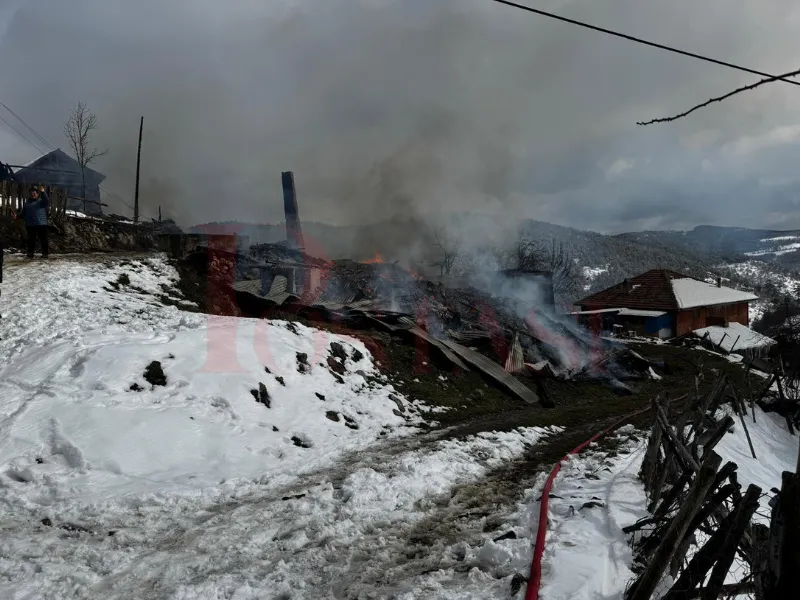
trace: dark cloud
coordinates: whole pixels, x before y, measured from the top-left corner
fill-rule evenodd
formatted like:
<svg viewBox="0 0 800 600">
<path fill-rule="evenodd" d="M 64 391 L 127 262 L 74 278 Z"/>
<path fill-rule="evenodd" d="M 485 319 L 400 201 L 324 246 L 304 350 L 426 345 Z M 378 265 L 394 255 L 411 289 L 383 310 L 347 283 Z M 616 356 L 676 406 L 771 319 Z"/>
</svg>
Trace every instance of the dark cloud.
<svg viewBox="0 0 800 600">
<path fill-rule="evenodd" d="M 777 84 L 704 110 L 674 124 L 640 128 L 635 121 L 676 113 L 699 101 L 752 81 L 753 77 L 526 14 L 483 0 L 316 0 L 302 3 L 204 0 L 109 2 L 102 0 L 40 0 L 0 6 L 0 77 L 5 83 L 1 97 L 54 144 L 65 146 L 60 127 L 74 102 L 83 98 L 101 118 L 97 143 L 110 149 L 97 167 L 109 175 L 108 186 L 130 202 L 133 188 L 138 119 L 145 115 L 142 201 L 151 216 L 159 206 L 185 223 L 224 219 L 281 220 L 280 171 L 295 170 L 304 218 L 337 223 L 370 221 L 405 213 L 468 210 L 537 218 L 604 231 L 698 224 L 775 225 L 784 209 L 786 227 L 800 227 L 793 199 L 799 138 L 791 135 L 800 111 L 792 86 Z M 562 14 L 774 72 L 788 71 L 800 10 L 787 0 L 774 3 L 677 0 L 663 5 L 622 0 L 554 1 L 536 4 Z M 10 162 L 31 159 L 35 150 L 0 133 L 0 150 Z M 113 210 L 128 210 L 111 198 Z"/>
</svg>

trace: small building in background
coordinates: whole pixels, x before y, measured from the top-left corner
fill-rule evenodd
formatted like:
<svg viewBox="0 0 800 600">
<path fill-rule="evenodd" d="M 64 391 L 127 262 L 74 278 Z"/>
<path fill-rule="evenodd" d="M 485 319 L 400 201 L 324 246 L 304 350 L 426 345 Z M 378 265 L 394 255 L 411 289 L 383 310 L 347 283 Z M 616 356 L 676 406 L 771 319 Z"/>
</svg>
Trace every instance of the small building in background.
<svg viewBox="0 0 800 600">
<path fill-rule="evenodd" d="M 749 328 L 749 303 L 759 299 L 754 294 L 721 285 L 721 279 L 712 284 L 674 271 L 654 269 L 584 298 L 576 303 L 580 310 L 571 314 L 595 331 L 612 331 L 620 329 L 640 335 L 665 339 L 686 335 L 696 330 L 711 327 L 727 328 L 732 322 Z"/>
<path fill-rule="evenodd" d="M 84 171 L 84 181 L 82 181 L 80 163 L 60 149 L 56 149 L 30 162 L 23 167 L 15 170 L 14 179 L 19 182 L 58 187 L 66 189 L 69 197 L 67 201 L 67 210 L 94 216 L 99 216 L 103 214 L 100 191 L 100 184 L 106 179 L 105 175 L 87 167 Z M 84 201 L 84 183 L 86 196 Z"/>
</svg>

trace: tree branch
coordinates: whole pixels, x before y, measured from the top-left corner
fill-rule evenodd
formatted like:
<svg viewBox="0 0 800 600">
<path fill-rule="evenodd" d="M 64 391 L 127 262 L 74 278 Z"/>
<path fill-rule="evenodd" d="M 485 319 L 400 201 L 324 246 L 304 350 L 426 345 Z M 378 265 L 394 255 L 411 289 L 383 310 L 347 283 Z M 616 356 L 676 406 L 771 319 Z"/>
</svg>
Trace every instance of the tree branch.
<svg viewBox="0 0 800 600">
<path fill-rule="evenodd" d="M 710 99 L 684 112 L 671 117 L 659 118 L 643 122 L 637 122 L 637 125 L 644 126 L 659 123 L 671 122 L 687 116 L 692 113 L 713 103 L 720 102 L 737 94 L 754 89 L 765 84 L 800 75 L 800 69 L 780 75 L 763 79 L 755 83 L 734 90 L 724 95 Z"/>
</svg>

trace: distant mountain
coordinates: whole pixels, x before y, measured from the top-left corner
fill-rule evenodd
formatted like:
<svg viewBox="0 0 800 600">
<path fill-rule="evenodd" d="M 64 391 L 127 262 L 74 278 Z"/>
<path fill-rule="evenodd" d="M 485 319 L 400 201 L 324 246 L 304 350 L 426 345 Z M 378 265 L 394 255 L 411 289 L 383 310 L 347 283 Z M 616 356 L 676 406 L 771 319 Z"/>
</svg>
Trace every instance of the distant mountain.
<svg viewBox="0 0 800 600">
<path fill-rule="evenodd" d="M 690 231 L 649 231 L 621 234 L 616 237 L 650 245 L 665 247 L 679 247 L 698 254 L 712 253 L 730 258 L 740 255 L 766 262 L 773 262 L 789 269 L 800 269 L 800 230 L 770 230 L 707 226 L 699 226 Z"/>
</svg>

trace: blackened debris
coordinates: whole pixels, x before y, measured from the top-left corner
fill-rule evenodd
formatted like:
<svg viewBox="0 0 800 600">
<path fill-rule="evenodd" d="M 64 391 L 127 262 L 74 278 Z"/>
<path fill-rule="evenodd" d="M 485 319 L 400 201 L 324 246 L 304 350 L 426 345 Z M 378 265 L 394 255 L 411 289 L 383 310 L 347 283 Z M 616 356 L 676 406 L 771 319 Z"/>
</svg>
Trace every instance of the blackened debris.
<svg viewBox="0 0 800 600">
<path fill-rule="evenodd" d="M 343 363 L 347 358 L 347 354 L 342 344 L 338 342 L 331 342 L 330 346 L 331 350 L 330 351 L 331 355 L 340 359 Z"/>
<path fill-rule="evenodd" d="M 295 445 L 302 448 L 311 448 L 312 444 L 309 439 L 304 439 L 298 436 L 293 436 L 291 439 L 294 444 Z"/>
<path fill-rule="evenodd" d="M 520 573 L 516 573 L 512 578 L 511 585 L 511 593 L 514 598 L 522 588 L 523 585 L 528 581 L 526 577 Z"/>
<path fill-rule="evenodd" d="M 143 375 L 144 379 L 153 386 L 167 386 L 167 379 L 160 361 L 152 361 L 147 367 Z"/>
<path fill-rule="evenodd" d="M 349 428 L 354 430 L 358 430 L 360 428 L 359 427 L 356 421 L 352 418 L 346 415 L 342 415 L 345 421 L 345 425 Z"/>
<path fill-rule="evenodd" d="M 133 383 L 129 388 L 129 390 L 135 392 L 139 392 L 144 391 L 144 388 L 142 387 L 137 383 Z"/>
<path fill-rule="evenodd" d="M 308 373 L 310 369 L 310 366 L 308 362 L 308 353 L 303 353 L 297 352 L 296 357 L 298 368 L 299 373 Z"/>
<path fill-rule="evenodd" d="M 323 394 L 317 393 L 315 393 L 316 397 L 322 401 L 325 401 L 326 399 L 326 398 Z"/>
<path fill-rule="evenodd" d="M 364 357 L 363 353 L 357 349 L 354 348 L 353 351 L 352 356 L 352 360 L 355 362 L 360 362 Z"/>
<path fill-rule="evenodd" d="M 286 385 L 283 377 L 281 376 L 276 376 L 275 378 L 281 385 L 285 387 L 285 385 Z"/>
<path fill-rule="evenodd" d="M 326 416 L 329 420 L 336 422 L 340 422 L 340 418 L 339 415 L 340 414 L 335 411 L 327 411 Z"/>
<path fill-rule="evenodd" d="M 517 535 L 514 531 L 510 531 L 498 537 L 492 541 L 497 542 L 510 539 L 517 539 Z"/>
<path fill-rule="evenodd" d="M 282 500 L 285 501 L 296 499 L 300 499 L 304 498 L 307 494 L 297 494 L 295 495 L 294 495 L 282 497 Z"/>
<path fill-rule="evenodd" d="M 346 373 L 346 369 L 343 363 L 338 360 L 333 356 L 329 356 L 327 360 L 327 364 L 330 369 L 335 373 L 339 375 L 343 375 Z"/>
<path fill-rule="evenodd" d="M 262 404 L 268 408 L 271 408 L 271 398 L 269 393 L 265 385 L 260 381 L 258 389 L 252 389 L 251 393 L 256 401 Z"/>
</svg>

